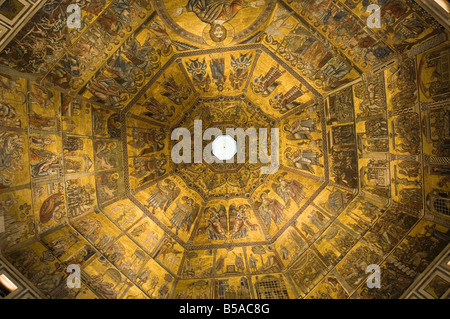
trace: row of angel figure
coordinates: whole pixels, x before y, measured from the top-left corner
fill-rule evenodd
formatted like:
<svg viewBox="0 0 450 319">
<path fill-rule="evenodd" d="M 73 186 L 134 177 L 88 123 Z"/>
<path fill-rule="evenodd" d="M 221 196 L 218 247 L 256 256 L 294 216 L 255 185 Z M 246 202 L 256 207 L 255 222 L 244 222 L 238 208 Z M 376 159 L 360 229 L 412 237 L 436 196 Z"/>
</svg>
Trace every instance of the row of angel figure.
<svg viewBox="0 0 450 319">
<path fill-rule="evenodd" d="M 184 88 L 184 85 L 176 82 L 172 76 L 170 76 L 161 82 L 163 90 L 160 94 L 176 105 L 169 105 L 164 101 L 160 101 L 154 96 L 150 96 L 140 105 L 146 110 L 139 114 L 161 122 L 167 122 L 174 116 L 177 106 L 182 105 L 192 91 L 190 88 Z M 272 67 L 264 74 L 254 77 L 250 85 L 254 93 L 267 97 L 281 84 L 280 77 L 287 71 L 282 71 L 277 67 Z M 229 73 L 230 89 L 237 90 L 242 89 L 249 75 L 249 67 L 251 66 L 253 55 L 248 53 L 242 54 L 237 58 L 231 57 L 231 66 L 233 70 Z M 272 108 L 283 114 L 301 104 L 295 101 L 305 94 L 302 84 L 298 83 L 285 93 L 281 92 L 273 95 L 269 102 Z M 212 81 L 207 71 L 207 63 L 204 58 L 202 62 L 198 58 L 186 63 L 187 71 L 191 74 L 193 83 L 199 90 L 205 93 L 210 92 L 210 84 Z M 225 59 L 221 56 L 215 58 L 211 55 L 210 67 L 213 79 L 218 91 L 223 92 L 227 77 L 225 74 Z"/>
<path fill-rule="evenodd" d="M 173 76 L 169 76 L 161 81 L 162 90 L 160 95 L 166 98 L 176 105 L 170 105 L 165 101 L 160 101 L 154 96 L 150 96 L 140 105 L 146 110 L 138 114 L 161 122 L 167 122 L 174 116 L 177 106 L 183 105 L 183 102 L 188 99 L 192 89 L 176 81 Z M 231 57 L 231 66 L 233 70 L 229 75 L 229 79 L 232 89 L 241 89 L 249 75 L 249 67 L 252 63 L 252 54 L 242 54 L 237 58 Z M 187 70 L 192 76 L 193 84 L 203 92 L 208 92 L 210 88 L 211 79 L 206 70 L 207 66 L 205 59 L 201 63 L 197 58 L 186 64 Z M 213 79 L 218 91 L 222 93 L 227 78 L 225 74 L 225 61 L 221 54 L 217 59 L 211 55 L 210 67 L 212 72 Z"/>
<path fill-rule="evenodd" d="M 153 128 L 149 130 L 143 130 L 136 127 L 133 127 L 129 136 L 133 138 L 128 144 L 139 152 L 137 153 L 132 148 L 133 158 L 132 168 L 135 168 L 131 173 L 132 176 L 139 180 L 139 184 L 143 184 L 165 174 L 167 170 L 168 158 L 164 153 L 159 153 L 164 150 L 166 146 L 164 141 L 168 133 L 163 129 L 159 129 Z M 322 145 L 321 139 L 313 139 L 311 135 L 312 132 L 320 133 L 321 131 L 317 128 L 318 124 L 316 119 L 310 118 L 308 119 L 297 119 L 291 123 L 286 122 L 283 129 L 288 135 L 288 140 L 301 140 L 296 148 L 287 147 L 284 152 L 288 165 L 294 168 L 306 171 L 315 174 L 314 166 L 323 167 L 320 160 L 322 155 L 319 150 Z"/>
<path fill-rule="evenodd" d="M 201 227 L 197 230 L 197 234 L 207 233 L 210 240 L 230 240 L 248 237 L 250 231 L 262 231 L 260 226 L 251 222 L 251 206 L 247 204 L 238 205 L 233 204 L 228 207 L 228 213 L 229 225 L 227 219 L 227 211 L 224 205 L 219 205 L 215 207 L 206 207 L 204 211 L 204 216 L 207 226 Z M 171 178 L 157 183 L 146 202 L 146 206 L 154 215 L 158 209 L 165 215 L 172 204 L 175 203 L 170 220 L 171 225 L 170 228 L 176 228 L 176 235 L 180 229 L 187 232 L 190 231 L 200 212 L 200 206 L 192 197 L 186 196 L 179 197 L 181 190 Z M 263 191 L 255 201 L 255 209 L 259 214 L 268 229 L 273 221 L 278 228 L 282 222 L 286 220 L 286 215 L 284 211 L 292 205 L 292 200 L 298 206 L 301 200 L 305 198 L 304 186 L 299 182 L 293 179 L 285 179 L 286 173 L 280 175 L 272 185 L 272 188 L 282 200 L 283 204 L 277 199 L 269 196 L 270 190 Z"/>
</svg>

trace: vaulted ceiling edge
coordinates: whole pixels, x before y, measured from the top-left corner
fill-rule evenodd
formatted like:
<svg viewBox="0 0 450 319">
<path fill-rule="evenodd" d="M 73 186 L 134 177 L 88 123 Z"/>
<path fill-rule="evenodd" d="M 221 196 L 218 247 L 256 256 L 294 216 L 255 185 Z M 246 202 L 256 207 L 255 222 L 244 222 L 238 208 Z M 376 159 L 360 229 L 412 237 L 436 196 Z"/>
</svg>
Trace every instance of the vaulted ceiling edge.
<svg viewBox="0 0 450 319">
<path fill-rule="evenodd" d="M 87 299 L 247 298 L 258 299 L 271 298 L 396 299 L 406 294 L 411 298 L 446 299 L 450 285 L 448 272 L 423 274 L 450 242 L 450 190 L 448 186 L 450 162 L 450 44 L 447 30 L 413 0 L 226 0 L 100 0 L 78 3 L 80 27 L 72 27 L 67 10 L 72 1 L 46 1 L 0 53 L 0 252 L 19 273 L 47 298 Z M 210 141 L 204 133 L 217 127 L 223 134 L 229 129 L 248 132 L 241 162 L 220 162 L 207 160 Z M 21 16 L 25 0 L 0 3 L 0 32 L 4 16 Z M 69 288 L 67 266 L 80 267 L 81 287 Z M 380 267 L 380 288 L 369 287 L 367 268 Z M 379 27 L 374 27 L 369 5 L 379 6 Z M 171 138 L 179 128 L 189 139 Z M 413 289 L 412 285 L 424 276 L 428 279 Z M 277 159 L 276 170 L 263 173 Z M 177 154 L 172 151 L 183 142 L 186 146 Z M 266 146 L 269 162 L 261 155 Z M 14 293 L 0 297 L 14 298 Z"/>
</svg>

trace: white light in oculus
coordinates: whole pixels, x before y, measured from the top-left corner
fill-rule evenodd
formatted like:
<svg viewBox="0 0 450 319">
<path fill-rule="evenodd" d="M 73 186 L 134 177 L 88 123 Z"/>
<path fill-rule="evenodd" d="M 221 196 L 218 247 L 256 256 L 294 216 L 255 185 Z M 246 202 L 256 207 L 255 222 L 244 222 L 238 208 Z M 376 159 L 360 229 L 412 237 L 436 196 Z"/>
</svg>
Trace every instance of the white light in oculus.
<svg viewBox="0 0 450 319">
<path fill-rule="evenodd" d="M 216 137 L 216 138 L 212 143 L 212 153 L 220 160 L 224 161 L 229 160 L 233 158 L 237 152 L 237 144 L 235 140 L 229 135 L 220 135 Z"/>
</svg>

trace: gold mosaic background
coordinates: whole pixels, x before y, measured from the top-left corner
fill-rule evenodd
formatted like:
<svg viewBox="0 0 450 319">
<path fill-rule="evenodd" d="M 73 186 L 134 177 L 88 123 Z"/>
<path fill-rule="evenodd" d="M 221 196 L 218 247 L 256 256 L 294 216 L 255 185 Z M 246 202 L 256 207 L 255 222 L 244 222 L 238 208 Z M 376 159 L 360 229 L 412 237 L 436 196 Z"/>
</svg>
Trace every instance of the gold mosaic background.
<svg viewBox="0 0 450 319">
<path fill-rule="evenodd" d="M 443 28 L 413 1 L 389 0 L 381 4 L 382 29 L 370 29 L 364 24 L 369 14 L 360 0 L 248 1 L 232 0 L 201 7 L 196 0 L 97 0 L 82 6 L 82 29 L 66 29 L 66 8 L 71 1 L 49 1 L 0 53 L 0 217 L 4 218 L 6 232 L 0 234 L 0 252 L 48 298 L 398 298 L 449 242 L 450 94 L 450 46 Z M 260 175 L 262 163 L 224 164 L 174 164 L 171 159 L 171 131 L 179 126 L 192 130 L 194 119 L 201 119 L 205 127 L 280 128 L 280 167 L 275 175 Z M 380 264 L 382 277 L 381 289 L 368 289 L 365 270 L 369 264 Z M 68 290 L 66 267 L 71 264 L 81 265 L 82 288 Z"/>
</svg>

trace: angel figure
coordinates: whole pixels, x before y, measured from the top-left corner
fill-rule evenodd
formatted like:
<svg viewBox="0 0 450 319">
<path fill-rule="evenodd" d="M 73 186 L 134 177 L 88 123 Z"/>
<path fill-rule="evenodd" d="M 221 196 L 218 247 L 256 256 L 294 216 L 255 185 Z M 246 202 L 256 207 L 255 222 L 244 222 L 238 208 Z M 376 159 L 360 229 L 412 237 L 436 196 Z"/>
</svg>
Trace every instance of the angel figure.
<svg viewBox="0 0 450 319">
<path fill-rule="evenodd" d="M 273 99 L 269 99 L 269 102 L 272 107 L 277 110 L 282 114 L 296 107 L 302 103 L 294 101 L 306 93 L 301 90 L 302 85 L 300 83 L 299 86 L 295 85 L 289 91 L 285 93 L 280 92 L 274 95 Z"/>
<path fill-rule="evenodd" d="M 223 205 L 219 205 L 218 209 L 213 207 L 207 207 L 205 210 L 205 215 L 208 214 L 209 212 L 209 219 L 205 216 L 205 220 L 209 225 L 205 227 L 208 233 L 208 238 L 211 240 L 227 240 L 226 234 L 227 228 L 228 230 L 227 223 L 226 209 Z"/>
<path fill-rule="evenodd" d="M 240 89 L 246 80 L 249 72 L 248 68 L 250 67 L 252 63 L 253 55 L 249 55 L 240 53 L 240 57 L 236 58 L 231 54 L 231 66 L 234 70 L 230 72 L 229 79 L 234 90 L 235 89 Z"/>
<path fill-rule="evenodd" d="M 132 137 L 132 140 L 127 143 L 133 147 L 141 150 L 138 156 L 142 156 L 147 154 L 156 152 L 161 151 L 164 147 L 164 140 L 166 137 L 166 133 L 163 129 L 157 130 L 156 128 L 152 128 L 148 130 L 144 130 L 137 128 L 133 126 L 132 131 L 128 136 Z"/>
<path fill-rule="evenodd" d="M 161 85 L 164 90 L 160 95 L 164 96 L 170 100 L 174 103 L 178 105 L 182 105 L 183 101 L 189 98 L 191 91 L 190 87 L 185 89 L 183 85 L 179 85 L 174 79 L 173 76 L 169 76 L 171 77 L 166 78 L 161 82 L 163 83 L 156 82 Z"/>
<path fill-rule="evenodd" d="M 272 22 L 268 25 L 264 31 L 269 37 L 281 36 L 285 36 L 284 35 L 281 31 L 282 28 L 290 29 L 294 26 L 293 25 L 287 21 L 293 14 L 293 13 L 286 9 L 282 7 L 277 7 L 279 8 L 275 11 L 274 16 Z"/>
<path fill-rule="evenodd" d="M 147 200 L 147 205 L 144 205 L 148 208 L 152 208 L 152 213 L 154 214 L 156 208 L 160 208 L 165 213 L 168 208 L 172 203 L 177 198 L 181 191 L 179 187 L 177 187 L 175 183 L 169 179 L 163 180 L 166 184 L 165 186 L 162 181 L 158 182 L 156 187 L 153 191 L 151 195 Z"/>
<path fill-rule="evenodd" d="M 280 71 L 277 64 L 277 67 L 271 67 L 269 71 L 265 75 L 261 75 L 254 78 L 250 85 L 254 93 L 260 94 L 264 97 L 269 96 L 275 89 L 275 88 L 282 83 L 276 79 L 280 78 L 285 71 Z"/>
<path fill-rule="evenodd" d="M 140 158 L 135 155 L 133 159 L 133 163 L 134 171 L 130 175 L 134 176 L 135 178 L 140 179 L 139 184 L 143 184 L 147 182 L 165 174 L 167 170 L 163 167 L 167 164 L 167 158 L 165 154 L 161 154 L 158 158 L 155 154 L 148 158 Z"/>
<path fill-rule="evenodd" d="M 260 214 L 263 219 L 266 226 L 270 228 L 271 219 L 273 220 L 278 228 L 280 223 L 284 220 L 284 206 L 279 202 L 275 199 L 268 198 L 268 193 L 271 191 L 267 190 L 260 195 L 260 202 L 256 201 L 256 205 Z"/>
<path fill-rule="evenodd" d="M 299 204 L 302 199 L 305 198 L 305 193 L 303 190 L 304 186 L 296 180 L 288 180 L 283 177 L 288 173 L 284 173 L 277 177 L 277 183 L 272 183 L 272 188 L 284 201 L 286 208 L 290 208 L 290 199 L 292 198 L 296 204 Z"/>
<path fill-rule="evenodd" d="M 149 97 L 141 106 L 145 108 L 147 112 L 143 112 L 142 115 L 152 118 L 158 121 L 164 122 L 168 121 L 170 117 L 172 117 L 175 111 L 175 107 L 173 106 L 168 107 L 166 103 L 161 103 L 153 97 Z"/>
<path fill-rule="evenodd" d="M 95 152 L 95 158 L 98 162 L 100 167 L 105 170 L 109 169 L 114 168 L 115 164 L 114 160 L 112 155 L 117 148 L 118 147 L 117 142 L 113 142 L 105 141 L 106 142 L 99 141 L 96 147 Z"/>
<path fill-rule="evenodd" d="M 227 78 L 225 75 L 225 58 L 223 57 L 221 52 L 218 58 L 214 58 L 212 54 L 210 54 L 211 59 L 210 63 L 210 67 L 213 79 L 218 91 L 221 92 L 224 90 L 224 85 Z"/>
<path fill-rule="evenodd" d="M 174 213 L 170 221 L 172 225 L 170 228 L 176 227 L 176 236 L 178 234 L 179 229 L 186 230 L 184 231 L 189 232 L 191 227 L 195 220 L 199 212 L 200 208 L 199 204 L 195 203 L 193 199 L 184 195 L 182 198 L 183 203 L 179 200 L 176 201 L 176 208 L 174 209 Z"/>
<path fill-rule="evenodd" d="M 252 231 L 260 230 L 260 226 L 258 224 L 254 224 L 250 223 L 248 213 L 247 215 L 246 210 L 250 209 L 250 205 L 240 205 L 238 209 L 233 203 L 229 208 L 230 224 L 230 228 L 232 227 L 230 236 L 232 240 L 241 238 L 248 237 L 248 228 Z"/>
<path fill-rule="evenodd" d="M 313 174 L 316 172 L 312 166 L 313 165 L 324 167 L 319 161 L 319 157 L 323 156 L 316 151 L 307 149 L 306 150 L 300 149 L 296 150 L 292 153 L 292 148 L 288 147 L 285 151 L 285 156 L 291 166 L 300 169 L 305 170 Z"/>
<path fill-rule="evenodd" d="M 283 129 L 286 132 L 292 134 L 288 136 L 288 139 L 298 140 L 305 139 L 310 139 L 310 132 L 316 132 L 320 133 L 321 131 L 317 129 L 317 123 L 316 119 L 308 118 L 306 119 L 296 119 L 293 123 L 285 122 Z"/>
<path fill-rule="evenodd" d="M 158 258 L 161 258 L 162 261 L 170 260 L 169 256 L 176 256 L 182 253 L 182 251 L 178 250 L 175 245 L 176 243 L 174 240 L 170 238 L 166 238 L 160 248 L 158 253 L 157 254 Z"/>
</svg>

